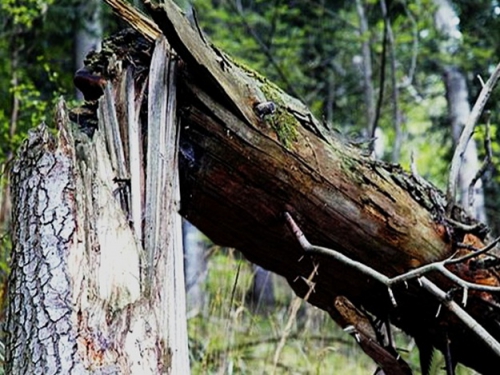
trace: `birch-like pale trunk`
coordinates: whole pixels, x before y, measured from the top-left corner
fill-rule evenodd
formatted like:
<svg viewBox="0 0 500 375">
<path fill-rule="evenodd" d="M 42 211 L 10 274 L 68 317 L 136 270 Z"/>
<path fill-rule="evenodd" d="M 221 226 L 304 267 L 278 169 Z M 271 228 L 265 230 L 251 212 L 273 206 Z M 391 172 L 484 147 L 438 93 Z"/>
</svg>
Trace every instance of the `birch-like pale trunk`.
<svg viewBox="0 0 500 375">
<path fill-rule="evenodd" d="M 205 306 L 207 301 L 205 292 L 203 288 L 208 272 L 208 241 L 200 231 L 186 220 L 183 220 L 183 237 L 185 264 L 186 298 L 186 305 L 188 318 L 195 316 L 202 311 Z"/>
<path fill-rule="evenodd" d="M 473 138 L 468 143 L 463 157 L 463 161 L 458 178 L 458 187 L 459 201 L 464 208 L 468 209 L 470 214 L 482 222 L 486 222 L 484 194 L 481 178 L 475 185 L 472 197 L 472 202 L 469 201 L 469 187 L 480 167 L 477 145 Z M 453 139 L 454 144 L 457 144 L 464 126 L 471 112 L 468 94 L 468 90 L 465 77 L 456 66 L 446 66 L 444 69 L 444 83 L 446 87 L 446 95 Z M 461 35 L 456 20 L 458 16 L 448 0 L 434 0 L 436 6 L 435 19 L 436 27 L 442 34 L 445 38 L 440 47 L 444 52 L 452 53 L 460 48 L 461 40 Z"/>
<path fill-rule="evenodd" d="M 369 34 L 368 23 L 365 12 L 365 6 L 363 0 L 356 0 L 356 7 L 359 20 L 359 33 L 362 39 L 361 45 L 362 55 L 363 84 L 364 94 L 364 99 L 366 107 L 366 134 L 370 137 L 374 137 L 375 133 L 374 124 L 376 112 L 375 99 L 375 92 L 372 81 L 373 75 Z"/>
<path fill-rule="evenodd" d="M 156 43 L 150 67 L 148 134 L 146 150 L 138 150 L 143 143 L 139 138 L 139 111 L 135 104 L 136 94 L 131 72 L 123 72 L 114 92 L 110 82 L 98 104 L 99 128 L 90 140 L 69 122 L 63 100 L 57 107 L 57 136 L 52 135 L 44 124 L 30 133 L 21 149 L 12 171 L 13 206 L 14 210 L 12 268 L 10 279 L 7 331 L 7 374 L 189 374 L 186 328 L 181 223 L 178 215 L 179 189 L 177 166 L 177 133 L 175 63 L 164 37 Z M 117 112 L 117 106 L 128 110 Z"/>
</svg>

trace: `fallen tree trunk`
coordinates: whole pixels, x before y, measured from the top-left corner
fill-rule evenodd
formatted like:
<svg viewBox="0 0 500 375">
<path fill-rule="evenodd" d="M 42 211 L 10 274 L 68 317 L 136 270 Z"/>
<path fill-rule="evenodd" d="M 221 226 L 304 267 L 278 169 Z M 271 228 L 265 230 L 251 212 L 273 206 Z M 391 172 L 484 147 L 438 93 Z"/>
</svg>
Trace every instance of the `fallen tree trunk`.
<svg viewBox="0 0 500 375">
<path fill-rule="evenodd" d="M 199 29 L 192 27 L 170 1 L 160 7 L 146 3 L 157 25 L 139 16 L 119 1 L 107 0 L 121 16 L 147 39 L 142 41 L 135 34 L 127 33 L 114 39 L 102 53 L 91 56 L 87 63 L 89 70 L 115 83 L 126 70 L 117 69 L 120 64 L 134 66 L 136 84 L 140 88 L 147 76 L 150 43 L 163 33 L 180 57 L 178 79 L 179 88 L 178 111 L 181 120 L 180 153 L 181 214 L 218 244 L 235 247 L 253 262 L 285 277 L 298 295 L 304 296 L 312 286 L 306 280 L 316 264 L 320 264 L 309 302 L 327 311 L 340 324 L 357 326 L 357 320 L 338 306 L 338 299 L 352 303 L 351 311 L 365 310 L 381 319 L 390 321 L 415 337 L 421 347 L 435 346 L 444 352 L 449 348 L 452 358 L 485 373 L 495 373 L 489 364 L 500 362 L 498 353 L 451 312 L 444 310 L 436 317 L 441 302 L 414 279 L 392 286 L 393 301 L 387 287 L 356 268 L 327 256 L 304 256 L 304 250 L 286 224 L 284 214 L 288 211 L 312 243 L 333 249 L 389 277 L 394 277 L 427 264 L 448 258 L 460 249 L 462 243 L 481 248 L 485 230 L 456 207 L 449 218 L 445 211 L 447 203 L 442 194 L 418 176 L 405 172 L 398 166 L 373 160 L 324 128 L 302 104 L 287 95 L 269 81 L 235 62 L 208 42 Z M 500 339 L 498 293 L 471 290 L 466 298 L 468 313 L 496 339 Z M 474 258 L 454 266 L 453 271 L 463 279 L 496 287 L 500 284 L 494 271 L 477 267 L 479 261 Z M 94 114 L 90 103 L 86 112 L 82 109 L 73 117 L 83 128 L 92 130 Z M 447 292 L 455 285 L 450 279 L 434 272 L 426 276 Z M 364 339 L 366 349 L 373 358 L 387 355 L 374 346 Z M 405 368 L 394 369 L 395 361 L 387 360 L 393 373 L 405 373 Z M 449 295 L 459 301 L 464 297 L 460 291 Z M 81 83 L 82 90 L 90 90 L 89 80 Z M 137 97 L 138 108 L 142 98 Z"/>
</svg>

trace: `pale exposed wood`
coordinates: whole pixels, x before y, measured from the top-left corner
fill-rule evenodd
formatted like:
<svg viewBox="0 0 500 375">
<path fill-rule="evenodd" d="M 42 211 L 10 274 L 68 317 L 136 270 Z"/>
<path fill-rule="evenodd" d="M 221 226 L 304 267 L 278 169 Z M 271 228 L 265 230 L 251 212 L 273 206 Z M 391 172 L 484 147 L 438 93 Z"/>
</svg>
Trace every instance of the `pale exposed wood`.
<svg viewBox="0 0 500 375">
<path fill-rule="evenodd" d="M 116 171 L 116 178 L 121 181 L 128 180 L 129 178 L 129 174 L 125 159 L 124 145 L 122 139 L 119 128 L 115 105 L 111 91 L 110 84 L 108 84 L 104 91 L 105 100 L 101 100 L 98 113 L 98 117 L 99 123 L 103 125 L 102 128 L 106 133 L 106 140 L 113 170 Z"/>
<path fill-rule="evenodd" d="M 142 184 L 141 172 L 142 166 L 142 152 L 140 144 L 141 138 L 140 125 L 137 112 L 135 108 L 135 89 L 132 74 L 129 68 L 124 77 L 124 84 L 127 113 L 128 135 L 128 148 L 130 177 L 131 199 L 131 204 L 130 211 L 135 234 L 137 238 L 142 239 Z"/>
<path fill-rule="evenodd" d="M 166 42 L 162 39 L 157 57 L 158 69 L 165 71 L 164 80 L 157 81 L 163 87 L 156 92 L 150 91 L 147 98 L 155 103 L 164 100 L 163 113 L 153 125 L 156 132 L 151 131 L 147 146 L 159 152 L 150 156 L 149 165 L 159 164 L 157 172 L 148 176 L 148 182 L 159 189 L 161 198 L 143 209 L 145 218 L 153 215 L 159 219 L 145 229 L 157 234 L 152 268 L 147 265 L 147 251 L 141 247 L 141 238 L 133 231 L 125 202 L 137 200 L 140 204 L 144 192 L 138 191 L 139 197 L 131 197 L 124 180 L 130 167 L 136 180 L 143 166 L 139 158 L 128 165 L 123 139 L 134 140 L 133 136 L 122 137 L 121 132 L 139 124 L 134 113 L 135 99 L 142 99 L 141 95 L 128 98 L 134 102 L 123 105 L 127 98 L 113 99 L 125 91 L 106 88 L 104 97 L 99 102 L 99 129 L 95 131 L 92 140 L 77 131 L 75 138 L 62 101 L 57 110 L 58 137 L 52 137 L 44 125 L 32 133 L 23 146 L 13 168 L 13 188 L 15 219 L 10 287 L 7 353 L 9 374 L 189 374 L 180 216 L 176 213 L 179 208 L 179 186 L 177 168 L 177 148 L 178 136 L 175 113 L 175 59 L 165 60 Z M 118 124 L 115 102 L 130 111 L 119 118 L 125 121 L 135 118 L 132 124 Z M 146 284 L 146 269 L 154 279 Z M 137 221 L 142 224 L 142 213 Z M 141 147 L 135 134 L 135 143 Z"/>
<path fill-rule="evenodd" d="M 157 39 L 151 63 L 148 97 L 155 99 L 148 102 L 148 114 L 146 192 L 144 231 L 144 243 L 147 259 L 147 267 L 145 275 L 146 295 L 154 299 L 158 298 L 159 305 L 158 318 L 165 335 L 166 347 L 170 349 L 169 362 L 168 374 L 189 374 L 189 360 L 188 356 L 185 287 L 182 245 L 182 225 L 181 218 L 178 214 L 180 197 L 179 188 L 179 178 L 177 170 L 178 136 L 176 105 L 177 96 L 176 73 L 176 60 L 165 38 Z"/>
<path fill-rule="evenodd" d="M 161 32 L 157 25 L 148 18 L 141 13 L 129 3 L 119 0 L 103 0 L 110 6 L 120 19 L 122 19 L 128 23 L 133 27 L 140 33 L 151 41 L 154 41 L 160 36 Z"/>
</svg>

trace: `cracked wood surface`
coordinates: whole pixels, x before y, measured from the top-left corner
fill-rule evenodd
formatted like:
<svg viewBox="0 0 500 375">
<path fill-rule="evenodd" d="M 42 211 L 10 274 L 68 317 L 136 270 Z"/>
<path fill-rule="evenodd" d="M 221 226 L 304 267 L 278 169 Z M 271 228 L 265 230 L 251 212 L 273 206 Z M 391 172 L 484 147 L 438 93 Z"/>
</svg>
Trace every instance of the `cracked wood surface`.
<svg viewBox="0 0 500 375">
<path fill-rule="evenodd" d="M 120 124 L 138 128 L 134 107 L 136 97 L 131 75 L 124 71 L 115 91 L 109 84 L 93 115 L 99 120 L 100 129 L 94 132 L 92 140 L 78 130 L 69 121 L 64 103 L 60 102 L 56 110 L 58 137 L 52 136 L 44 125 L 32 131 L 20 150 L 12 171 L 13 209 L 13 247 L 9 294 L 6 352 L 7 374 L 189 374 L 180 216 L 176 214 L 178 210 L 177 133 L 175 111 L 175 81 L 167 78 L 174 75 L 175 60 L 165 59 L 169 46 L 163 38 L 153 58 L 154 68 L 147 98 L 166 104 L 150 111 L 148 151 L 142 149 L 132 132 L 125 137 L 119 131 Z M 134 232 L 130 220 L 135 217 L 146 218 L 143 229 L 144 237 Z M 147 161 L 148 169 L 147 183 L 143 182 L 144 164 L 140 156 L 129 153 L 136 148 Z M 140 213 L 127 211 L 138 203 Z"/>
</svg>

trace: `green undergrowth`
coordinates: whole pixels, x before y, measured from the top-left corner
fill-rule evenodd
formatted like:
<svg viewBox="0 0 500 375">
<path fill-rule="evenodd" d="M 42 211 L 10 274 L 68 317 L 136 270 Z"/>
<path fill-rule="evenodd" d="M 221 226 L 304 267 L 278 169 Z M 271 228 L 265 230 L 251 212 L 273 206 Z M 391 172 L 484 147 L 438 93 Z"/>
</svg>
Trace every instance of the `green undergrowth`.
<svg viewBox="0 0 500 375">
<path fill-rule="evenodd" d="M 192 374 L 272 374 L 275 353 L 289 316 L 289 306 L 293 296 L 285 281 L 273 275 L 276 302 L 271 308 L 260 307 L 260 313 L 252 311 L 248 297 L 252 279 L 252 269 L 246 260 L 239 258 L 236 253 L 219 251 L 210 258 L 208 275 L 205 287 L 207 300 L 203 311 L 188 321 Z M 303 304 L 299 310 L 298 314 L 275 369 L 274 374 L 328 374 L 339 373 L 363 375 L 373 373 L 375 367 L 368 358 L 354 354 L 358 351 L 354 340 L 337 328 L 327 316 L 319 310 Z"/>
<path fill-rule="evenodd" d="M 203 285 L 205 298 L 204 306 L 198 314 L 188 320 L 191 369 L 193 374 L 313 374 L 320 375 L 333 374 L 372 375 L 377 367 L 360 349 L 353 338 L 336 325 L 325 312 L 303 302 L 296 316 L 293 320 L 293 325 L 275 368 L 274 357 L 290 314 L 290 308 L 294 295 L 285 280 L 278 276 L 272 275 L 275 297 L 275 302 L 272 306 L 252 308 L 248 293 L 251 289 L 253 272 L 251 265 L 235 251 L 217 249 L 209 259 L 207 277 Z M 420 374 L 418 352 L 413 340 L 394 328 L 395 343 L 405 361 L 410 364 L 415 375 Z M 445 374 L 443 356 L 436 351 L 431 375 Z M 472 370 L 458 366 L 456 375 L 465 375 L 476 374 Z"/>
<path fill-rule="evenodd" d="M 208 273 L 204 286 L 206 300 L 204 306 L 196 316 L 190 318 L 188 322 L 191 368 L 193 374 L 335 374 L 372 375 L 377 367 L 359 348 L 353 338 L 341 330 L 326 313 L 303 302 L 295 318 L 290 332 L 275 368 L 273 366 L 275 354 L 290 315 L 290 305 L 294 296 L 285 280 L 275 275 L 272 276 L 275 294 L 275 304 L 268 307 L 260 306 L 257 312 L 251 308 L 249 297 L 252 280 L 252 266 L 236 252 L 217 249 L 209 259 Z M 418 363 L 418 352 L 412 340 L 396 329 L 395 340 L 402 356 L 412 367 L 414 374 L 419 374 Z M 437 352 L 434 366 L 436 374 L 445 374 L 443 357 Z M 469 369 L 460 368 L 456 373 L 461 375 L 474 374 Z"/>
</svg>

